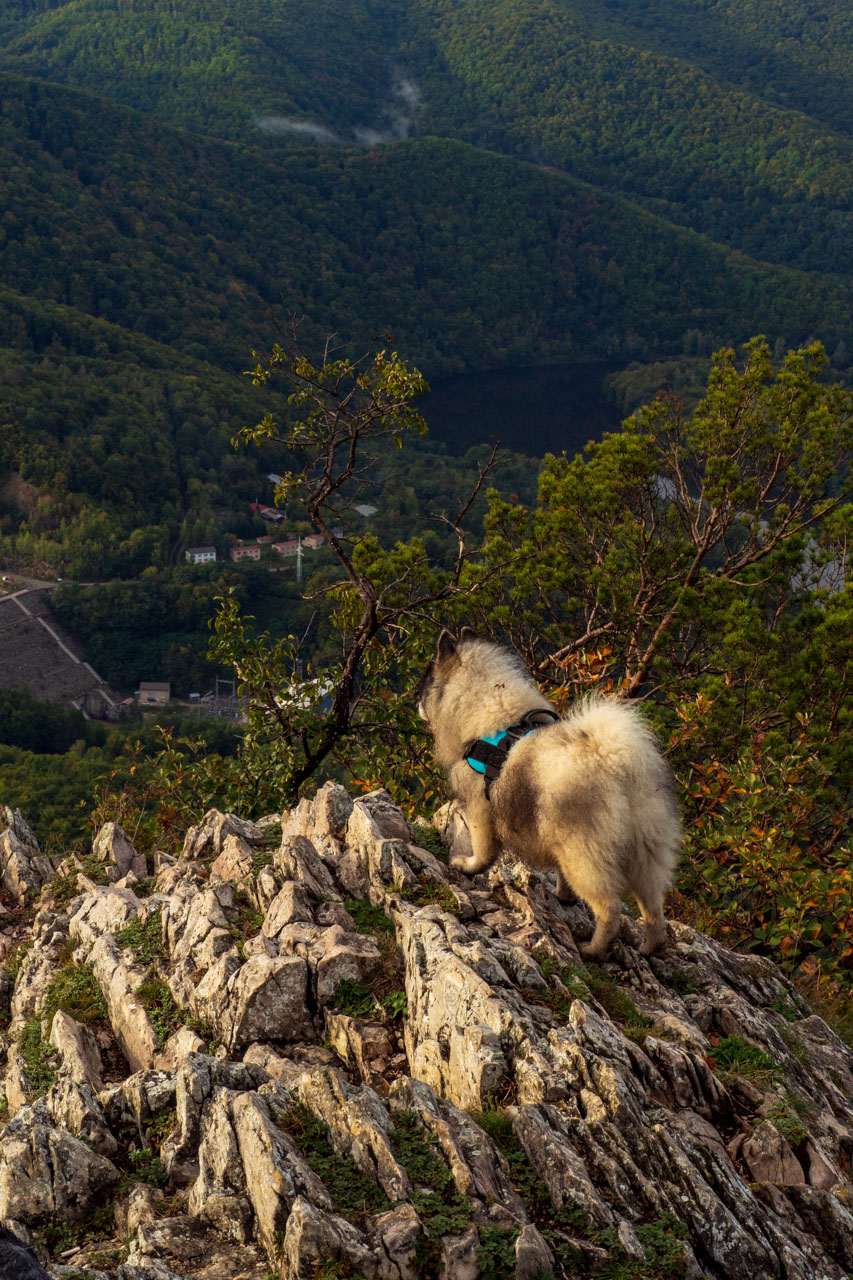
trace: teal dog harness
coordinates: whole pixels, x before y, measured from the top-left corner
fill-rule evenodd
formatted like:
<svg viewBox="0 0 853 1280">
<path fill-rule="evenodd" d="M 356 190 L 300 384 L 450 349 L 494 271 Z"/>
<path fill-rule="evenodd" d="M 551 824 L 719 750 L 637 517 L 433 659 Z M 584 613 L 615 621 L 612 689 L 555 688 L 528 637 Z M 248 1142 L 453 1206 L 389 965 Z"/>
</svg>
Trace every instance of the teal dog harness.
<svg viewBox="0 0 853 1280">
<path fill-rule="evenodd" d="M 525 736 L 546 724 L 559 720 L 558 714 L 550 709 L 539 708 L 525 714 L 520 721 L 497 733 L 471 742 L 465 749 L 464 758 L 471 768 L 485 777 L 485 791 L 488 798 L 492 784 L 498 777 L 508 754 L 512 747 Z"/>
</svg>

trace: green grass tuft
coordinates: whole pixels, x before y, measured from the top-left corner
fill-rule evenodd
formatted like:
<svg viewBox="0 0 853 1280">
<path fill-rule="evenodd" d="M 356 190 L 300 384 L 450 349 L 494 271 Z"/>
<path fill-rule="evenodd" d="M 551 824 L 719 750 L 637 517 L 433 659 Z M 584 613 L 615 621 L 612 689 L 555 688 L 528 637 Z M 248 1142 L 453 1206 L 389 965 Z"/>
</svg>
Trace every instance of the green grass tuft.
<svg viewBox="0 0 853 1280">
<path fill-rule="evenodd" d="M 301 1103 L 296 1103 L 288 1113 L 276 1115 L 277 1122 L 293 1139 L 302 1152 L 307 1162 L 329 1191 L 336 1212 L 349 1219 L 357 1219 L 365 1213 L 380 1213 L 388 1209 L 390 1204 L 384 1191 L 370 1180 L 353 1162 L 337 1155 L 332 1147 L 327 1126 L 315 1117 L 311 1111 Z"/>
<path fill-rule="evenodd" d="M 425 1236 L 419 1243 L 415 1258 L 418 1274 L 425 1277 L 436 1277 L 441 1274 L 441 1242 L 444 1236 L 460 1234 L 467 1228 L 471 1215 L 470 1205 L 458 1192 L 451 1172 L 438 1147 L 437 1140 L 423 1128 L 416 1114 L 404 1111 L 394 1113 L 394 1129 L 391 1136 L 391 1145 L 398 1162 L 405 1168 L 413 1184 L 412 1202 L 425 1229 Z"/>
<path fill-rule="evenodd" d="M 774 1083 L 781 1074 L 781 1066 L 761 1049 L 748 1043 L 740 1036 L 728 1036 L 721 1039 L 712 1049 L 712 1059 L 716 1068 L 723 1077 L 739 1075 L 759 1085 L 768 1085 Z"/>
<path fill-rule="evenodd" d="M 382 934 L 394 937 L 395 931 L 393 922 L 387 915 L 381 906 L 375 906 L 367 899 L 346 898 L 344 904 L 347 911 L 351 916 L 359 934 L 368 935 Z"/>
<path fill-rule="evenodd" d="M 150 913 L 144 924 L 139 914 L 115 935 L 117 944 L 132 951 L 137 960 L 147 965 L 152 965 L 161 957 L 163 950 L 162 920 L 160 910 Z"/>
<path fill-rule="evenodd" d="M 94 1024 L 108 1025 L 108 1007 L 91 965 L 78 965 L 70 964 L 59 970 L 56 976 L 47 988 L 42 1009 L 42 1019 L 49 1028 L 57 1011 L 62 1010 L 79 1022 L 89 1025 Z"/>
</svg>

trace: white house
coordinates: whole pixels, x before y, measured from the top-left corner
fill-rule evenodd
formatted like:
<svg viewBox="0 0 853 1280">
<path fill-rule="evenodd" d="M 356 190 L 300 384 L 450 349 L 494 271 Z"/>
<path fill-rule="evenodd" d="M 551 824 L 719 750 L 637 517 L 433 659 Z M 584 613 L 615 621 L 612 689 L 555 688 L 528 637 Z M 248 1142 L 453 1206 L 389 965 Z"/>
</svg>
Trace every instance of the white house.
<svg viewBox="0 0 853 1280">
<path fill-rule="evenodd" d="M 204 546 L 202 547 L 195 547 L 186 549 L 185 554 L 185 558 L 189 563 L 197 564 L 215 561 L 217 557 L 215 547 L 211 546 Z"/>
</svg>

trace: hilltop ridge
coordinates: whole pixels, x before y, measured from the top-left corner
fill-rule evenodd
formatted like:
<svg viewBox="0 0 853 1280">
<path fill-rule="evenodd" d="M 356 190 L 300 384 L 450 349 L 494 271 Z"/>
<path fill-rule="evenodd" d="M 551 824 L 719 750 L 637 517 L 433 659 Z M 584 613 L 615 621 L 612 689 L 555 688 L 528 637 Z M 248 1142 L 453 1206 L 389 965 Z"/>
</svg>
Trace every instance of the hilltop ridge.
<svg viewBox="0 0 853 1280">
<path fill-rule="evenodd" d="M 328 783 L 294 810 L 253 823 L 212 811 L 188 833 L 180 856 L 141 855 L 113 823 L 98 832 L 91 855 L 46 860 L 22 818 L 8 810 L 0 840 L 0 875 L 20 938 L 37 903 L 30 946 L 8 953 L 3 997 L 10 1020 L 4 1039 L 9 1121 L 0 1133 L 0 1214 L 52 1251 L 51 1276 L 103 1280 L 238 1280 L 355 1275 L 378 1280 L 575 1277 L 841 1280 L 853 1264 L 850 1159 L 853 1148 L 853 1055 L 767 958 L 738 955 L 675 922 L 670 948 L 650 961 L 638 954 L 639 928 L 628 916 L 604 966 L 583 966 L 575 944 L 592 929 L 587 909 L 557 904 L 547 879 L 509 860 L 471 881 L 448 868 L 434 827 L 409 824 L 384 791 L 355 799 Z"/>
</svg>

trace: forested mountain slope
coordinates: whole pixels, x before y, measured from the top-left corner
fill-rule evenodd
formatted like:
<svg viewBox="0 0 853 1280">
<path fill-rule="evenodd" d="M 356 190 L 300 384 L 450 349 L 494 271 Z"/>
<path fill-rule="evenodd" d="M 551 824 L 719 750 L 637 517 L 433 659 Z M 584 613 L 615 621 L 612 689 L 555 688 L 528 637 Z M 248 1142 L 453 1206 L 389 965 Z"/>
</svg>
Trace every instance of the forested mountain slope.
<svg viewBox="0 0 853 1280">
<path fill-rule="evenodd" d="M 742 339 L 758 328 L 793 343 L 813 333 L 835 342 L 849 330 L 849 292 L 844 286 L 753 262 L 558 173 L 451 141 L 424 138 L 368 150 L 304 150 L 275 157 L 179 132 L 130 112 L 57 87 L 5 75 L 0 82 L 0 128 L 5 151 L 13 161 L 2 182 L 2 285 L 55 301 L 234 369 L 244 369 L 250 348 L 272 336 L 271 309 L 308 315 L 317 333 L 337 331 L 361 343 L 392 331 L 395 345 L 432 370 L 683 349 L 687 331 L 709 331 L 717 341 Z"/>
<path fill-rule="evenodd" d="M 853 67 L 853 11 L 845 0 L 786 0 L 772 4 L 762 0 L 607 0 L 607 4 L 590 4 L 587 9 L 597 11 L 599 32 L 617 41 L 637 43 L 646 38 L 650 47 L 688 59 L 720 79 L 738 84 L 767 101 L 812 115 L 830 126 L 849 133 L 853 127 L 853 96 L 849 93 Z"/>
<path fill-rule="evenodd" d="M 304 316 L 308 343 L 334 332 L 357 347 L 391 344 L 434 379 L 445 373 L 597 359 L 648 360 L 740 342 L 759 330 L 786 347 L 818 336 L 843 369 L 849 362 L 853 235 L 849 125 L 851 21 L 838 4 L 813 15 L 803 0 L 767 9 L 720 0 L 495 0 L 357 0 L 251 1 L 129 0 L 117 7 L 102 0 L 0 2 L 0 195 L 0 473 L 24 476 L 43 496 L 25 516 L 0 504 L 0 546 L 83 567 L 82 544 L 122 576 L 175 557 L 179 536 L 204 542 L 245 504 L 263 469 L 230 451 L 229 437 L 269 406 L 240 375 L 286 315 Z"/>
<path fill-rule="evenodd" d="M 328 145 L 392 138 L 412 132 L 451 136 L 558 167 L 588 181 L 653 203 L 667 216 L 768 261 L 848 274 L 853 268 L 853 226 L 850 221 L 853 22 L 842 4 L 814 6 L 803 0 L 775 6 L 682 0 L 500 0 L 407 0 L 393 5 L 374 0 L 306 0 L 300 6 L 226 0 L 203 6 L 166 0 L 133 0 L 118 11 L 104 0 L 45 5 L 3 0 L 0 4 L 1 65 L 97 92 L 198 132 L 270 145 L 269 128 L 278 144 L 311 136 Z"/>
</svg>

